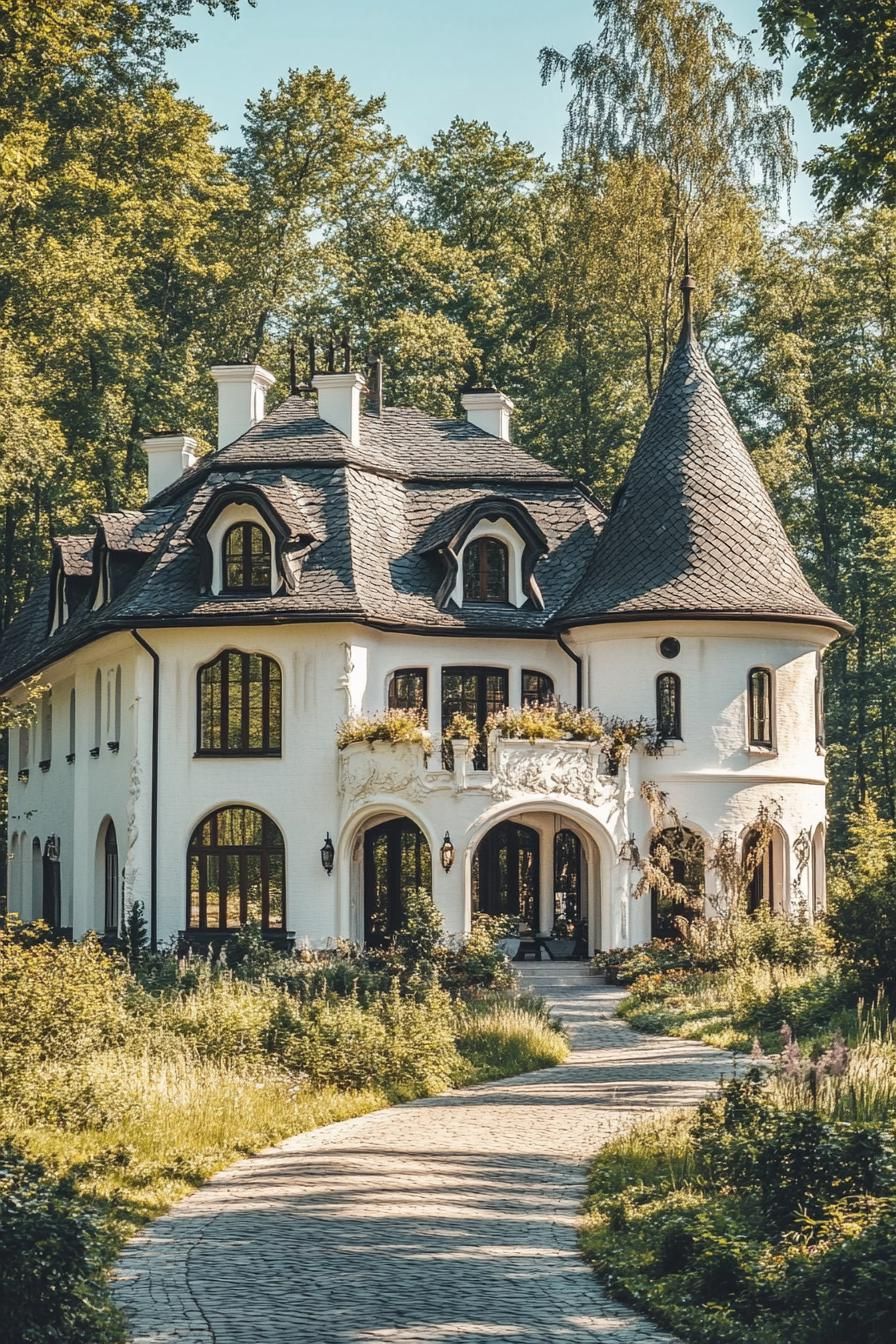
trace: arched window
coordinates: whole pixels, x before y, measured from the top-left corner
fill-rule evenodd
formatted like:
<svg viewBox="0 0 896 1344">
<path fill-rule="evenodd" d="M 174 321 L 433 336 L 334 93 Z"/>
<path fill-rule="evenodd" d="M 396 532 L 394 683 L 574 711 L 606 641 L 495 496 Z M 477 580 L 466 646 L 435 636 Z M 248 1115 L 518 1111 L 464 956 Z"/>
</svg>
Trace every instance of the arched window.
<svg viewBox="0 0 896 1344">
<path fill-rule="evenodd" d="M 69 738 L 67 759 L 70 763 L 75 760 L 76 744 L 76 692 L 74 688 L 70 691 L 69 700 Z"/>
<path fill-rule="evenodd" d="M 464 601 L 492 603 L 506 603 L 508 599 L 508 548 L 495 538 L 480 538 L 472 541 L 465 547 L 463 557 L 463 589 Z"/>
<path fill-rule="evenodd" d="M 521 702 L 523 706 L 528 706 L 551 703 L 554 699 L 554 684 L 552 678 L 546 674 L 533 671 L 523 670 L 521 676 Z"/>
<path fill-rule="evenodd" d="M 117 747 L 121 737 L 122 693 L 122 676 L 121 665 L 116 667 L 114 682 L 114 708 L 113 731 L 113 740 Z"/>
<path fill-rule="evenodd" d="M 669 827 L 654 836 L 651 843 L 651 860 L 671 886 L 651 886 L 651 936 L 657 938 L 675 938 L 683 936 L 683 925 L 703 913 L 705 901 L 705 845 L 701 836 L 683 827 Z"/>
<path fill-rule="evenodd" d="M 556 833 L 554 839 L 554 921 L 564 921 L 577 925 L 585 913 L 582 908 L 582 865 L 581 846 L 578 836 L 566 827 Z"/>
<path fill-rule="evenodd" d="M 817 917 L 825 913 L 826 907 L 826 865 L 825 842 L 825 829 L 823 825 L 819 825 L 813 835 L 811 857 L 812 897 L 813 915 Z"/>
<path fill-rule="evenodd" d="M 752 668 L 748 677 L 748 728 L 750 745 L 771 749 L 773 745 L 773 713 L 771 672 L 765 668 Z"/>
<path fill-rule="evenodd" d="M 50 768 L 52 754 L 52 694 L 49 692 L 42 697 L 40 715 L 40 727 L 41 731 L 40 742 L 40 767 L 44 772 Z"/>
<path fill-rule="evenodd" d="M 681 738 L 681 685 L 679 676 L 674 673 L 662 673 L 656 679 L 656 718 L 659 735 L 666 740 L 677 740 Z"/>
<path fill-rule="evenodd" d="M 384 944 L 403 923 L 407 894 L 415 890 L 432 891 L 432 869 L 430 848 L 424 835 L 414 822 L 404 816 L 370 828 L 364 833 L 364 938 L 367 945 L 373 947 Z"/>
<path fill-rule="evenodd" d="M 824 749 L 826 745 L 826 731 L 824 701 L 824 669 L 822 657 L 819 652 L 816 656 L 816 673 L 814 694 L 816 748 Z"/>
<path fill-rule="evenodd" d="M 285 854 L 283 837 L 278 827 L 267 815 L 252 807 L 232 806 L 214 811 L 198 825 L 191 838 L 188 853 L 187 924 L 191 930 L 234 930 L 250 921 L 258 921 L 266 930 L 285 930 Z"/>
<path fill-rule="evenodd" d="M 391 676 L 388 689 L 388 705 L 390 709 L 394 708 L 414 710 L 422 714 L 427 710 L 427 669 L 413 668 L 396 670 Z"/>
<path fill-rule="evenodd" d="M 223 542 L 223 592 L 271 592 L 271 555 L 269 538 L 264 529 L 258 524 L 243 522 L 230 527 L 225 534 Z"/>
<path fill-rule="evenodd" d="M 497 824 L 482 840 L 474 857 L 472 880 L 472 910 L 495 915 L 508 915 L 519 922 L 520 932 L 535 932 L 538 926 L 539 894 L 539 837 L 535 830 L 509 821 Z"/>
<path fill-rule="evenodd" d="M 13 832 L 10 837 L 8 857 L 7 878 L 7 908 L 11 911 L 21 912 L 17 902 L 20 895 L 20 840 L 18 832 Z"/>
<path fill-rule="evenodd" d="M 32 842 L 31 879 L 31 907 L 30 918 L 33 920 L 41 918 L 43 913 L 43 863 L 40 838 L 35 837 Z"/>
<path fill-rule="evenodd" d="M 93 745 L 90 751 L 91 756 L 98 757 L 102 735 L 102 700 L 103 688 L 102 673 L 98 667 L 95 674 L 94 687 L 94 730 Z"/>
<path fill-rule="evenodd" d="M 266 655 L 227 650 L 198 671 L 198 725 L 197 754 L 279 755 L 281 750 L 281 671 L 276 661 Z"/>
<path fill-rule="evenodd" d="M 743 866 L 747 892 L 747 910 L 752 914 L 764 905 L 773 912 L 780 913 L 785 909 L 785 887 L 786 839 L 780 828 L 776 825 L 771 828 L 765 847 L 761 847 L 761 833 L 754 828 L 749 831 L 743 840 Z"/>
<path fill-rule="evenodd" d="M 107 823 L 104 839 L 104 925 L 106 934 L 117 934 L 119 926 L 119 862 L 117 838 L 114 824 L 111 819 Z"/>
</svg>

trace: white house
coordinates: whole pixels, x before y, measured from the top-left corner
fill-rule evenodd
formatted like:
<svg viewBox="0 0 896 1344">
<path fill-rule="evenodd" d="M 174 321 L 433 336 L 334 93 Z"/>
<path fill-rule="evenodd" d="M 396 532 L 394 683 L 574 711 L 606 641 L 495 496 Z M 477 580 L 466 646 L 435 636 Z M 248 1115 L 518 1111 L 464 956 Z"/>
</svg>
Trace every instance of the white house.
<svg viewBox="0 0 896 1344">
<path fill-rule="evenodd" d="M 9 815 L 9 907 L 74 932 L 115 930 L 129 901 L 143 901 L 154 940 L 216 941 L 251 916 L 277 937 L 377 939 L 396 924 L 407 885 L 428 885 L 450 931 L 467 929 L 475 909 L 516 914 L 528 927 L 548 932 L 559 914 L 586 924 L 589 947 L 631 944 L 651 936 L 651 900 L 633 898 L 632 844 L 647 854 L 656 824 L 640 791 L 646 779 L 664 790 L 694 838 L 696 865 L 724 831 L 744 846 L 762 806 L 775 810 L 776 834 L 754 883 L 753 900 L 812 912 L 824 906 L 825 765 L 821 708 L 821 653 L 848 626 L 813 594 L 723 401 L 691 326 L 686 279 L 684 328 L 622 487 L 608 510 L 565 475 L 510 443 L 510 399 L 491 388 L 464 393 L 465 422 L 373 403 L 358 372 L 327 372 L 265 414 L 271 375 L 255 364 L 218 366 L 219 449 L 198 462 L 186 435 L 147 439 L 150 497 L 143 509 L 100 514 L 89 532 L 56 539 L 50 575 L 7 631 L 0 646 L 0 690 L 14 699 L 33 673 L 49 688 L 35 725 L 11 734 Z M 494 737 L 477 751 L 425 755 L 419 746 L 359 743 L 337 750 L 337 726 L 349 715 L 397 706 L 425 707 L 434 738 L 457 710 L 482 723 L 491 710 L 554 698 L 628 719 L 659 716 L 669 746 L 658 758 L 636 749 L 615 775 L 599 744 L 525 741 Z"/>
</svg>

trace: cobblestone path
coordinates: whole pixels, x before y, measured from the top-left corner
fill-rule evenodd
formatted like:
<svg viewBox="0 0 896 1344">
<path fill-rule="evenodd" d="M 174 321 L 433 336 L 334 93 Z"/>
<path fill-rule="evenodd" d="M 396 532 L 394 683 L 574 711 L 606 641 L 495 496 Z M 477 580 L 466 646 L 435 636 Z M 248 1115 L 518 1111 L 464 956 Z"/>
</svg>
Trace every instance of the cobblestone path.
<svg viewBox="0 0 896 1344">
<path fill-rule="evenodd" d="M 536 982 L 570 1028 L 574 1049 L 566 1065 L 405 1105 L 302 1134 L 222 1172 L 147 1228 L 124 1249 L 117 1271 L 116 1297 L 128 1315 L 134 1344 L 359 1344 L 370 1340 L 400 1344 L 577 1344 L 597 1340 L 623 1344 L 669 1344 L 672 1338 L 608 1297 L 576 1251 L 576 1223 L 585 1188 L 585 1162 L 610 1136 L 653 1108 L 696 1103 L 727 1066 L 727 1056 L 706 1047 L 672 1039 L 640 1037 L 612 1016 L 623 992 L 597 983 L 576 966 L 525 968 L 525 983 Z"/>
</svg>

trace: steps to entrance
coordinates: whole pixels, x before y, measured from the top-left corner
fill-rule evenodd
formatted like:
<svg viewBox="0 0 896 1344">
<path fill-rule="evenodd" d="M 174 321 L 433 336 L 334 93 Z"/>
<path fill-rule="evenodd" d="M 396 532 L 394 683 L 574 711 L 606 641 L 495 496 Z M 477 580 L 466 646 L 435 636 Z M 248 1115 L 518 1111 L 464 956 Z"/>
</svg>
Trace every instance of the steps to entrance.
<svg viewBox="0 0 896 1344">
<path fill-rule="evenodd" d="M 602 983 L 602 977 L 593 976 L 589 962 L 557 961 L 528 962 L 513 963 L 513 968 L 520 992 L 550 997 L 559 992 L 581 990 L 589 982 L 596 985 Z"/>
</svg>

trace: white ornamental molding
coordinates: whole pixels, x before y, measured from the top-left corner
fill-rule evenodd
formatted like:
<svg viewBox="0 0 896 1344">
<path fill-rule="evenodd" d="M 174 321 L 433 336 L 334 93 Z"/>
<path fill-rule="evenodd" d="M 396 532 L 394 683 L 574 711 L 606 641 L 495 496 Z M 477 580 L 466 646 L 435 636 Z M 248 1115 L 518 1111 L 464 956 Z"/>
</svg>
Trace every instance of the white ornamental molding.
<svg viewBox="0 0 896 1344">
<path fill-rule="evenodd" d="M 437 789 L 450 787 L 451 779 L 427 774 L 423 755 L 419 747 L 387 744 L 361 744 L 347 747 L 340 753 L 339 793 L 351 801 L 361 801 L 367 798 L 387 794 L 414 801 L 422 801 Z"/>
<path fill-rule="evenodd" d="M 620 777 L 607 774 L 602 753 L 586 744 L 570 743 L 533 743 L 501 740 L 496 744 L 493 792 L 498 799 L 509 799 L 521 794 L 563 795 L 592 804 L 604 803 L 616 797 L 620 786 Z"/>
</svg>

